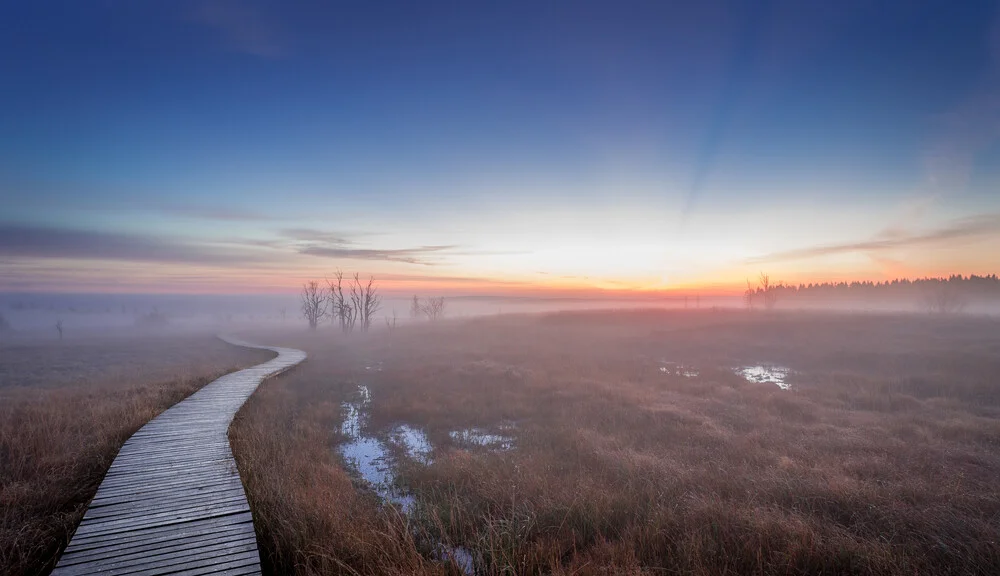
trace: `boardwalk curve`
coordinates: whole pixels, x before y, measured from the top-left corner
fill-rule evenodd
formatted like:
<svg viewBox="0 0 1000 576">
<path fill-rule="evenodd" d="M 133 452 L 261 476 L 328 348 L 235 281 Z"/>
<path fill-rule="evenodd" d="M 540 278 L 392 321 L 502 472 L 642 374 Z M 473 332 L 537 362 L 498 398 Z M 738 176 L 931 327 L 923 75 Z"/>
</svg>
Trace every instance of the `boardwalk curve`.
<svg viewBox="0 0 1000 576">
<path fill-rule="evenodd" d="M 153 575 L 157 574 L 230 576 L 260 574 L 259 555 L 250 510 L 231 450 L 227 433 L 234 415 L 263 379 L 280 373 L 303 361 L 307 355 L 299 350 L 254 345 L 234 338 L 219 337 L 230 344 L 272 350 L 279 356 L 262 364 L 222 376 L 150 421 L 125 442 L 109 469 L 87 511 L 52 574 L 56 576 L 77 576 L 87 574 Z"/>
</svg>

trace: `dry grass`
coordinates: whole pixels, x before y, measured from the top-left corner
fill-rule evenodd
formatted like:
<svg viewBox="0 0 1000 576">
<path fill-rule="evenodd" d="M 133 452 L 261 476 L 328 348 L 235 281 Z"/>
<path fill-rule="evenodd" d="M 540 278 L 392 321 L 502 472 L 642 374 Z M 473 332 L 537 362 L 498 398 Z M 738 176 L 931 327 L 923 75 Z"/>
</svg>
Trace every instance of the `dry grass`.
<svg viewBox="0 0 1000 576">
<path fill-rule="evenodd" d="M 11 575 L 48 573 L 84 513 L 110 463 L 125 440 L 152 417 L 227 371 L 267 360 L 269 353 L 233 347 L 207 336 L 129 340 L 69 340 L 57 345 L 26 342 L 0 344 L 0 500 L 0 574 Z"/>
<path fill-rule="evenodd" d="M 240 413 L 232 431 L 236 455 L 246 481 L 268 570 L 282 574 L 373 574 L 446 573 L 457 568 L 432 561 L 434 545 L 442 540 L 476 552 L 477 572 L 485 574 L 994 574 L 1000 572 L 1000 328 L 995 320 L 879 316 L 755 315 L 704 312 L 582 313 L 497 318 L 397 329 L 390 344 L 384 333 L 365 339 L 286 337 L 286 344 L 308 348 L 311 360 L 287 376 L 266 383 Z M 362 382 L 372 389 L 371 429 L 377 433 L 401 422 L 424 428 L 436 448 L 432 465 L 401 458 L 398 478 L 417 498 L 417 513 L 408 519 L 367 492 L 346 472 L 337 452 L 341 407 Z M 494 427 L 506 419 L 517 422 L 517 449 L 507 452 L 466 449 L 453 443 L 447 432 L 469 426 Z M 783 363 L 794 369 L 791 391 L 743 381 L 730 368 L 760 361 Z M 695 365 L 702 373 L 695 379 L 660 372 L 661 359 Z M 383 371 L 364 370 L 381 360 Z"/>
</svg>

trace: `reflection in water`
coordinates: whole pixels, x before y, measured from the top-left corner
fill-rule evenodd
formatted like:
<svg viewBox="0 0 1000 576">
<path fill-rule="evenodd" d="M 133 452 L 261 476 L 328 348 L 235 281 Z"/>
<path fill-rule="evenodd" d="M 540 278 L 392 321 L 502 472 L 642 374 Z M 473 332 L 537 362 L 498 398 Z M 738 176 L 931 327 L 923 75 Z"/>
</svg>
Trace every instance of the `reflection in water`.
<svg viewBox="0 0 1000 576">
<path fill-rule="evenodd" d="M 406 455 L 411 458 L 426 464 L 431 462 L 432 445 L 424 431 L 406 424 L 395 427 L 391 432 L 390 437 L 393 442 L 402 448 Z"/>
<path fill-rule="evenodd" d="M 498 433 L 482 428 L 471 428 L 453 431 L 448 434 L 454 442 L 461 445 L 485 448 L 490 450 L 501 451 L 511 450 L 514 446 L 513 432 L 515 427 L 514 423 L 510 422 L 506 422 L 500 425 Z"/>
<path fill-rule="evenodd" d="M 399 488 L 396 484 L 394 465 L 393 448 L 410 458 L 425 464 L 430 464 L 433 448 L 425 432 L 407 424 L 398 425 L 390 431 L 387 441 L 363 433 L 366 426 L 371 400 L 370 390 L 365 386 L 359 386 L 357 399 L 342 404 L 345 415 L 340 431 L 348 440 L 339 446 L 339 451 L 347 462 L 383 501 L 398 505 L 405 515 L 411 515 L 414 511 L 416 501 L 413 495 Z M 474 573 L 474 559 L 472 553 L 462 547 L 453 547 L 442 543 L 438 545 L 436 555 L 438 560 L 445 562 L 454 562 L 464 574 L 470 575 Z"/>
<path fill-rule="evenodd" d="M 791 386 L 785 381 L 791 371 L 787 367 L 772 365 L 755 365 L 742 367 L 735 369 L 736 373 L 748 381 L 758 383 L 773 383 L 783 390 L 787 390 Z"/>
<path fill-rule="evenodd" d="M 371 402 L 370 390 L 365 386 L 359 386 L 358 393 L 359 398 L 351 402 L 343 403 L 345 417 L 340 430 L 349 440 L 340 445 L 339 450 L 345 460 L 383 500 L 399 505 L 405 513 L 409 514 L 414 504 L 414 498 L 398 489 L 395 483 L 391 450 L 388 444 L 377 437 L 364 435 L 362 432 L 367 420 L 367 410 Z M 419 431 L 410 429 L 400 433 L 400 437 L 416 446 L 419 439 L 416 433 L 423 434 Z M 424 436 L 423 441 L 427 448 L 426 452 L 421 453 L 424 459 L 429 453 L 429 443 Z"/>
<path fill-rule="evenodd" d="M 694 378 L 699 376 L 699 371 L 693 367 L 673 362 L 661 361 L 662 366 L 660 366 L 659 371 L 666 374 L 688 378 Z"/>
</svg>

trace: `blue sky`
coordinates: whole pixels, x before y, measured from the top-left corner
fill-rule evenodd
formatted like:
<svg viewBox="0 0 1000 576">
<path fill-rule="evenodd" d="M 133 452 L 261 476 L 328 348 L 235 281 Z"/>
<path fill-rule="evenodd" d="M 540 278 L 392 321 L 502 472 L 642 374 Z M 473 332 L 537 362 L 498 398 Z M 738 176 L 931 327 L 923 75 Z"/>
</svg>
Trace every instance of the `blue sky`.
<svg viewBox="0 0 1000 576">
<path fill-rule="evenodd" d="M 0 290 L 282 290 L 340 267 L 374 273 L 404 287 L 414 283 L 441 288 L 527 286 L 660 289 L 736 285 L 761 266 L 788 280 L 997 272 L 1000 213 L 1000 37 L 996 2 L 703 2 L 672 6 L 664 2 L 216 2 L 30 2 L 0 6 L 0 238 Z"/>
</svg>

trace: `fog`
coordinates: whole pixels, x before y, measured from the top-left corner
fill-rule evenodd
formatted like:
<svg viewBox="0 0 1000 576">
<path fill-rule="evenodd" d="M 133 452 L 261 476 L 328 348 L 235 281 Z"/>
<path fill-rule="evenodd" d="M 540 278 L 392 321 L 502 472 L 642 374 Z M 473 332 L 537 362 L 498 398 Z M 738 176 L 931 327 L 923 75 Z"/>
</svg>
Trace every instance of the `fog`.
<svg viewBox="0 0 1000 576">
<path fill-rule="evenodd" d="M 445 317 L 454 319 L 496 315 L 586 310 L 685 309 L 741 309 L 749 311 L 792 311 L 796 310 L 889 313 L 990 315 L 1000 314 L 1000 282 L 994 277 L 972 277 L 929 280 L 787 286 L 781 284 L 764 289 L 757 285 L 742 295 L 705 296 L 695 293 L 658 296 L 638 295 L 628 298 L 589 298 L 445 295 Z M 61 324 L 65 338 L 98 333 L 218 331 L 243 327 L 270 327 L 292 328 L 305 326 L 299 294 L 256 295 L 238 294 L 201 295 L 0 293 L 0 314 L 6 322 L 0 333 L 7 337 L 57 337 L 56 324 Z M 384 326 L 384 319 L 395 317 L 397 325 L 412 321 L 410 313 L 412 295 L 386 293 L 374 321 L 374 329 Z"/>
</svg>

